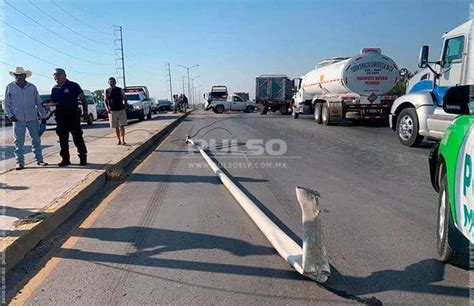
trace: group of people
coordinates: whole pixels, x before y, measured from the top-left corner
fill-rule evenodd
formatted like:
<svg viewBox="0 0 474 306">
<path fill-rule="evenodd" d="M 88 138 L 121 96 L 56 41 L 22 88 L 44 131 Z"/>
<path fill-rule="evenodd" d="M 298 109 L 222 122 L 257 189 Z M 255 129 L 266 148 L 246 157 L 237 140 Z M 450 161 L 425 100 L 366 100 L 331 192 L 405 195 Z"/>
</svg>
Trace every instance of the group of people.
<svg viewBox="0 0 474 306">
<path fill-rule="evenodd" d="M 187 107 L 188 103 L 188 99 L 185 94 L 174 94 L 173 97 L 175 105 L 175 111 L 185 111 Z"/>
<path fill-rule="evenodd" d="M 25 133 L 27 129 L 32 140 L 32 149 L 38 166 L 48 166 L 43 158 L 40 133 L 40 122 L 45 125 L 47 116 L 44 106 L 55 106 L 56 125 L 56 132 L 59 138 L 61 160 L 58 164 L 59 168 L 71 165 L 69 150 L 69 134 L 71 134 L 79 155 L 79 165 L 87 166 L 87 148 L 84 141 L 81 125 L 81 112 L 78 101 L 82 103 L 82 116 L 86 122 L 89 115 L 87 102 L 80 85 L 67 79 L 66 71 L 60 67 L 53 70 L 53 77 L 56 83 L 51 92 L 51 99 L 43 102 L 35 85 L 25 80 L 32 76 L 32 72 L 21 67 L 17 67 L 8 73 L 14 77 L 14 81 L 7 85 L 5 93 L 4 104 L 5 115 L 12 123 L 15 148 L 14 152 L 16 160 L 16 170 L 23 170 L 25 165 L 24 150 Z M 111 128 L 115 128 L 118 140 L 117 145 L 125 145 L 125 128 L 127 124 L 126 111 L 127 100 L 123 89 L 117 87 L 115 78 L 111 77 L 108 81 L 110 87 L 105 91 L 105 102 Z"/>
</svg>

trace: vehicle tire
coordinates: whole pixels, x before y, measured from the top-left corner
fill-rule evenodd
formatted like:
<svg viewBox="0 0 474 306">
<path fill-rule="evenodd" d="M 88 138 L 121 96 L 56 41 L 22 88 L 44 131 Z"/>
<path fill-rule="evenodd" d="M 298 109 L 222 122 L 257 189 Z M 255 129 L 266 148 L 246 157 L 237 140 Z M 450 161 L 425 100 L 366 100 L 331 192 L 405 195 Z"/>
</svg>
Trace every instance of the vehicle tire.
<svg viewBox="0 0 474 306">
<path fill-rule="evenodd" d="M 328 104 L 324 104 L 322 105 L 321 116 L 321 123 L 324 125 L 330 125 L 330 111 L 328 106 L 326 105 Z"/>
<path fill-rule="evenodd" d="M 469 264 L 468 256 L 464 256 L 462 253 L 458 253 L 451 247 L 452 241 L 464 239 L 459 231 L 455 229 L 451 215 L 451 211 L 449 198 L 448 185 L 446 174 L 442 172 L 439 195 L 438 205 L 437 240 L 437 250 L 441 260 L 455 265 L 466 266 Z M 468 245 L 465 249 L 469 249 Z"/>
<path fill-rule="evenodd" d="M 397 125 L 396 130 L 399 141 L 404 145 L 410 147 L 415 147 L 419 145 L 423 140 L 423 136 L 419 135 L 419 124 L 418 119 L 415 108 L 407 108 L 402 110 L 398 116 L 397 121 Z"/>
<path fill-rule="evenodd" d="M 280 105 L 279 112 L 280 110 L 281 115 L 287 115 L 288 113 L 288 105 L 286 104 L 282 104 L 284 105 Z"/>
<path fill-rule="evenodd" d="M 92 125 L 94 120 L 93 116 L 91 115 L 93 114 L 89 114 L 87 122 L 87 125 Z"/>
<path fill-rule="evenodd" d="M 299 115 L 298 111 L 297 113 L 296 111 L 296 107 L 295 109 L 294 104 L 292 104 L 291 109 L 292 113 L 292 117 L 295 119 L 298 119 Z"/>
<path fill-rule="evenodd" d="M 142 110 L 140 114 L 138 119 L 139 121 L 143 121 L 145 118 L 144 110 Z"/>
<path fill-rule="evenodd" d="M 149 120 L 152 119 L 152 111 L 150 110 L 147 116 L 148 121 Z"/>
<path fill-rule="evenodd" d="M 322 107 L 321 103 L 316 103 L 314 107 L 314 117 L 317 124 L 321 124 L 322 122 L 321 117 Z"/>
<path fill-rule="evenodd" d="M 223 113 L 224 111 L 224 106 L 222 105 L 218 105 L 214 107 L 215 112 L 218 113 Z"/>
<path fill-rule="evenodd" d="M 256 109 L 252 106 L 247 106 L 245 112 L 249 113 L 253 113 L 255 110 Z"/>
</svg>

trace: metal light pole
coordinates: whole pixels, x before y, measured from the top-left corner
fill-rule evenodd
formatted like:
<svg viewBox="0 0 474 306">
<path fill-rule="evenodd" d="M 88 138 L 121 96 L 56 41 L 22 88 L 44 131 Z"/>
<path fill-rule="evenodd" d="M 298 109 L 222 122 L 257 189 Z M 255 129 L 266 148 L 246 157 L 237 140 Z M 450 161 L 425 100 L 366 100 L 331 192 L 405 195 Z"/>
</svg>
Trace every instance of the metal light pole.
<svg viewBox="0 0 474 306">
<path fill-rule="evenodd" d="M 187 70 L 188 86 L 188 97 L 192 96 L 191 95 L 190 82 L 190 75 L 189 73 L 190 69 L 195 68 L 193 67 L 197 67 L 200 65 L 198 64 L 188 67 L 182 65 L 178 65 L 176 66 L 181 67 Z"/>
<path fill-rule="evenodd" d="M 196 79 L 200 77 L 201 76 L 197 76 L 193 78 L 191 78 L 191 88 L 193 89 L 192 92 L 192 104 L 194 108 L 194 103 L 195 105 L 194 100 L 195 102 L 194 91 L 195 87 L 194 86 L 194 79 Z"/>
</svg>

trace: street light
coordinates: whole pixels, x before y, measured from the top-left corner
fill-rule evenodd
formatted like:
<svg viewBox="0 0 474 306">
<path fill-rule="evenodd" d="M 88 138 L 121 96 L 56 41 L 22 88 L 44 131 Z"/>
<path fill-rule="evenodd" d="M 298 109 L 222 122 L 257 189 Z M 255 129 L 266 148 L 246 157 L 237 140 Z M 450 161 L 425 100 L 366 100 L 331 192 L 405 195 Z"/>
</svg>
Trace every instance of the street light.
<svg viewBox="0 0 474 306">
<path fill-rule="evenodd" d="M 201 95 L 201 90 L 200 90 L 202 87 L 202 85 L 198 85 L 198 86 L 193 87 L 193 96 L 196 101 L 196 97 L 199 105 L 199 98 Z M 196 95 L 196 93 L 199 88 L 199 95 Z"/>
<path fill-rule="evenodd" d="M 189 73 L 190 69 L 195 68 L 193 67 L 197 67 L 200 65 L 198 64 L 188 67 L 182 65 L 178 65 L 176 66 L 181 67 L 187 70 L 188 86 L 188 96 L 192 95 L 191 94 L 190 83 L 190 77 Z"/>
<path fill-rule="evenodd" d="M 194 96 L 194 79 L 196 79 L 200 77 L 201 76 L 197 76 L 193 78 L 191 78 L 191 88 L 193 88 L 192 97 L 192 105 L 194 106 L 195 97 Z"/>
</svg>

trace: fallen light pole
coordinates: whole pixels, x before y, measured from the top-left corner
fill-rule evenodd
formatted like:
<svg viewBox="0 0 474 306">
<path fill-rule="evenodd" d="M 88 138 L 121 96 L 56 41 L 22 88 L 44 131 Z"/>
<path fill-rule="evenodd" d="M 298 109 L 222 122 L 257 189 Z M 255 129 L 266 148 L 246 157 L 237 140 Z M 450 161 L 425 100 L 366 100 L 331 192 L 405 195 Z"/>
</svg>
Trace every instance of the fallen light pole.
<svg viewBox="0 0 474 306">
<path fill-rule="evenodd" d="M 324 283 L 328 278 L 330 274 L 330 266 L 323 239 L 321 223 L 319 217 L 320 213 L 319 204 L 319 193 L 309 189 L 301 187 L 296 187 L 296 192 L 298 200 L 302 209 L 303 233 L 302 239 L 303 243 L 303 248 L 284 232 L 269 218 L 256 205 L 218 166 L 208 155 L 202 147 L 187 136 L 186 142 L 199 148 L 200 153 L 211 169 L 263 233 L 277 251 L 296 271 L 305 276 L 320 283 Z"/>
</svg>

